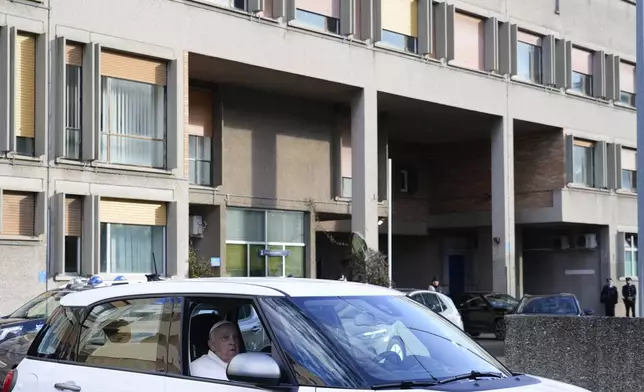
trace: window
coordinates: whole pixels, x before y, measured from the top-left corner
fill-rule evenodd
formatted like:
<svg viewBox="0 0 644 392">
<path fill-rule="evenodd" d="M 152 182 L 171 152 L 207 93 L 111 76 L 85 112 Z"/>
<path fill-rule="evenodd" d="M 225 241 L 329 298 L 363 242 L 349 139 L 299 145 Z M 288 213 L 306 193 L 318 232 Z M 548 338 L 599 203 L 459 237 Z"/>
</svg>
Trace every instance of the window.
<svg viewBox="0 0 644 392">
<path fill-rule="evenodd" d="M 422 294 L 426 306 L 431 310 L 437 313 L 439 313 L 443 311 L 443 309 L 437 296 L 433 294 L 425 293 Z"/>
<path fill-rule="evenodd" d="M 66 148 L 66 157 L 70 159 L 81 160 L 81 137 L 82 139 L 81 128 L 82 105 L 81 96 L 82 70 L 80 66 L 66 64 L 66 127 L 65 134 Z"/>
<path fill-rule="evenodd" d="M 592 53 L 588 51 L 579 48 L 573 47 L 572 52 L 572 90 L 588 96 L 593 96 L 593 80 Z"/>
<path fill-rule="evenodd" d="M 624 233 L 624 277 L 637 277 L 638 273 L 637 262 L 638 264 L 637 253 L 638 252 L 637 245 L 637 239 L 638 235 L 631 233 Z"/>
<path fill-rule="evenodd" d="M 72 329 L 76 324 L 77 319 L 76 315 L 70 308 L 58 307 L 51 315 L 47 321 L 43 332 L 37 336 L 33 345 L 31 345 L 28 351 L 28 355 L 34 357 L 56 359 L 64 360 L 75 342 L 69 342 L 68 339 Z"/>
<path fill-rule="evenodd" d="M 15 149 L 17 154 L 28 156 L 34 156 L 35 118 L 35 82 L 36 40 L 35 36 L 27 34 L 19 33 L 16 40 L 15 89 L 15 127 L 16 145 Z"/>
<path fill-rule="evenodd" d="M 386 45 L 399 50 L 411 53 L 418 53 L 418 41 L 416 37 L 406 35 L 387 30 L 383 30 L 381 38 L 383 43 Z"/>
<path fill-rule="evenodd" d="M 352 196 L 352 178 L 350 177 L 342 177 L 342 181 L 341 188 L 342 186 L 341 195 L 344 198 L 351 198 Z"/>
<path fill-rule="evenodd" d="M 2 230 L 1 234 L 5 235 L 24 236 L 34 237 L 34 230 L 35 208 L 35 194 L 31 193 L 7 191 L 2 191 L 2 213 L 1 217 L 2 221 Z"/>
<path fill-rule="evenodd" d="M 637 173 L 636 154 L 636 150 L 632 149 L 622 148 L 621 159 L 621 173 L 622 179 L 621 188 L 629 191 L 636 192 L 637 186 Z"/>
<path fill-rule="evenodd" d="M 594 187 L 594 143 L 589 141 L 583 140 L 575 139 L 573 149 L 573 183 L 580 185 L 584 185 L 590 187 Z"/>
<path fill-rule="evenodd" d="M 316 13 L 301 9 L 297 8 L 296 11 L 296 20 L 300 23 L 304 25 L 313 29 L 319 30 L 335 34 L 340 34 L 340 22 L 339 18 L 337 18 Z"/>
<path fill-rule="evenodd" d="M 157 85 L 113 78 L 102 77 L 102 121 L 101 144 L 101 159 L 110 163 L 161 168 L 165 167 L 165 87 Z"/>
<path fill-rule="evenodd" d="M 468 68 L 481 70 L 484 69 L 484 51 L 485 23 L 483 19 L 473 16 L 460 13 L 455 13 L 454 40 L 454 58 L 453 62 L 457 65 Z"/>
<path fill-rule="evenodd" d="M 400 175 L 399 179 L 400 183 L 399 186 L 400 192 L 404 193 L 408 193 L 409 191 L 409 186 L 408 188 L 409 182 L 409 172 L 406 170 L 400 170 Z"/>
<path fill-rule="evenodd" d="M 285 276 L 304 277 L 305 247 L 304 212 L 248 210 L 231 208 L 227 211 L 226 276 Z"/>
<path fill-rule="evenodd" d="M 246 304 L 239 307 L 237 319 L 239 328 L 241 332 L 243 341 L 246 351 L 253 352 L 271 352 L 271 344 L 269 336 L 264 327 L 253 305 L 249 304 Z"/>
<path fill-rule="evenodd" d="M 66 77 L 65 96 L 65 154 L 66 158 L 76 160 L 81 160 L 82 118 L 82 75 L 83 45 L 72 43 L 68 43 L 65 48 Z"/>
<path fill-rule="evenodd" d="M 542 84 L 542 57 L 541 38 L 537 36 L 520 31 L 518 32 L 517 52 L 517 76 L 523 80 L 538 84 Z"/>
<path fill-rule="evenodd" d="M 64 244 L 64 272 L 67 274 L 80 274 L 81 257 L 82 209 L 82 197 L 67 196 L 65 199 L 65 216 L 64 229 L 65 233 Z"/>
<path fill-rule="evenodd" d="M 165 344 L 169 328 L 168 323 L 172 310 L 172 301 L 168 302 L 163 298 L 147 298 L 145 299 L 123 300 L 99 305 L 93 308 L 83 323 L 78 348 L 77 362 L 86 364 L 151 372 L 165 372 L 165 362 L 167 351 Z"/>
<path fill-rule="evenodd" d="M 212 186 L 211 173 L 211 153 L 212 149 L 211 142 L 211 138 L 202 136 L 189 135 L 189 165 L 190 183 L 199 185 L 208 186 Z"/>
<path fill-rule="evenodd" d="M 100 236 L 101 240 L 100 249 L 101 254 L 100 261 L 100 273 L 148 273 L 157 272 L 162 275 L 165 271 L 166 230 L 165 226 L 153 226 L 111 223 L 100 223 Z"/>
<path fill-rule="evenodd" d="M 619 74 L 620 92 L 620 102 L 634 107 L 636 106 L 635 83 L 636 78 L 635 69 L 635 65 L 629 63 L 621 62 L 619 66 L 620 66 Z"/>
<path fill-rule="evenodd" d="M 213 4 L 219 6 L 229 8 L 234 8 L 242 10 L 247 10 L 247 1 L 245 0 L 202 0 Z"/>
</svg>

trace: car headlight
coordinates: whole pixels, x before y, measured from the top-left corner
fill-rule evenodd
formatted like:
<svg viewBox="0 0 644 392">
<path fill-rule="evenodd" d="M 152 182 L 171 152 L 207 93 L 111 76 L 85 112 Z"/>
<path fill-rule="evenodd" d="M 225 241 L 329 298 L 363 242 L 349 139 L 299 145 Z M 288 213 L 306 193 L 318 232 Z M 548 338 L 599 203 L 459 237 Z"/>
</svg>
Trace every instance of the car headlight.
<svg viewBox="0 0 644 392">
<path fill-rule="evenodd" d="M 13 326 L 2 328 L 0 330 L 0 341 L 4 341 L 11 332 L 17 336 L 19 335 L 23 328 L 22 324 L 17 326 Z"/>
</svg>

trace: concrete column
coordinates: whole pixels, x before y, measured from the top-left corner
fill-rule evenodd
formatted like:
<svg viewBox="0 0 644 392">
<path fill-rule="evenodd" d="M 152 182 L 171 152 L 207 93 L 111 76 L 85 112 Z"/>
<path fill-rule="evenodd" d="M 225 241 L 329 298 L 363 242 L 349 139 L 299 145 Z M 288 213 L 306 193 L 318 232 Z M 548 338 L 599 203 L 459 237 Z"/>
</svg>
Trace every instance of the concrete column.
<svg viewBox="0 0 644 392">
<path fill-rule="evenodd" d="M 515 293 L 518 298 L 522 297 L 524 293 L 523 276 L 523 238 L 522 227 L 515 228 L 515 241 L 516 279 L 516 291 Z"/>
<path fill-rule="evenodd" d="M 352 231 L 357 232 L 364 236 L 368 246 L 374 250 L 378 249 L 378 143 L 378 124 L 377 91 L 372 88 L 366 88 L 355 97 L 352 103 L 351 114 L 352 171 L 352 200 L 351 204 L 352 222 Z"/>
<path fill-rule="evenodd" d="M 514 188 L 513 120 L 508 117 L 498 118 L 492 130 L 491 151 L 492 219 L 492 253 L 493 291 L 502 292 L 516 296 L 515 239 Z"/>
<path fill-rule="evenodd" d="M 307 225 L 305 226 L 307 229 L 307 238 L 308 236 L 307 244 L 305 272 L 305 277 L 316 279 L 317 278 L 316 247 L 316 221 L 314 212 L 307 215 Z"/>
<path fill-rule="evenodd" d="M 184 278 L 188 278 L 189 232 L 189 217 L 188 188 L 183 186 L 176 189 L 177 200 L 167 204 L 168 212 L 168 219 L 166 233 L 167 254 L 166 257 L 166 276 Z"/>
</svg>

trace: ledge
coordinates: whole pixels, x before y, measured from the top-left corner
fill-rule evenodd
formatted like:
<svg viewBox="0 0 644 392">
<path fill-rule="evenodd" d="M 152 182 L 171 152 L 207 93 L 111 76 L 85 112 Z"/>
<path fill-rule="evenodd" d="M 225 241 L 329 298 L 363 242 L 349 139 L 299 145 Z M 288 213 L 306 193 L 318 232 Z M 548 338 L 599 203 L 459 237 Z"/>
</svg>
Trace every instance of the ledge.
<svg viewBox="0 0 644 392">
<path fill-rule="evenodd" d="M 6 235 L 2 234 L 4 235 L 0 235 L 0 242 L 6 245 L 8 243 L 15 243 L 18 245 L 37 245 L 41 244 L 41 240 L 40 236 L 32 236 L 10 235 Z"/>
</svg>

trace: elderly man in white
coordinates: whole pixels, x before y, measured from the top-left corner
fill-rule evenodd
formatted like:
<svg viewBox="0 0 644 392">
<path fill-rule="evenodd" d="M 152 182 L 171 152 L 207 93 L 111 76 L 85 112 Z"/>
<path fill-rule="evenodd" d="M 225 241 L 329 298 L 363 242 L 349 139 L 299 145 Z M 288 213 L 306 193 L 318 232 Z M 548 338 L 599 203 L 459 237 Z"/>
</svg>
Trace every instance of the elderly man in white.
<svg viewBox="0 0 644 392">
<path fill-rule="evenodd" d="M 209 333 L 208 345 L 209 349 L 208 353 L 195 360 L 191 364 L 191 372 L 192 376 L 222 380 L 228 380 L 226 373 L 227 364 L 240 352 L 241 340 L 237 329 L 230 321 L 220 321 L 213 325 Z"/>
</svg>

